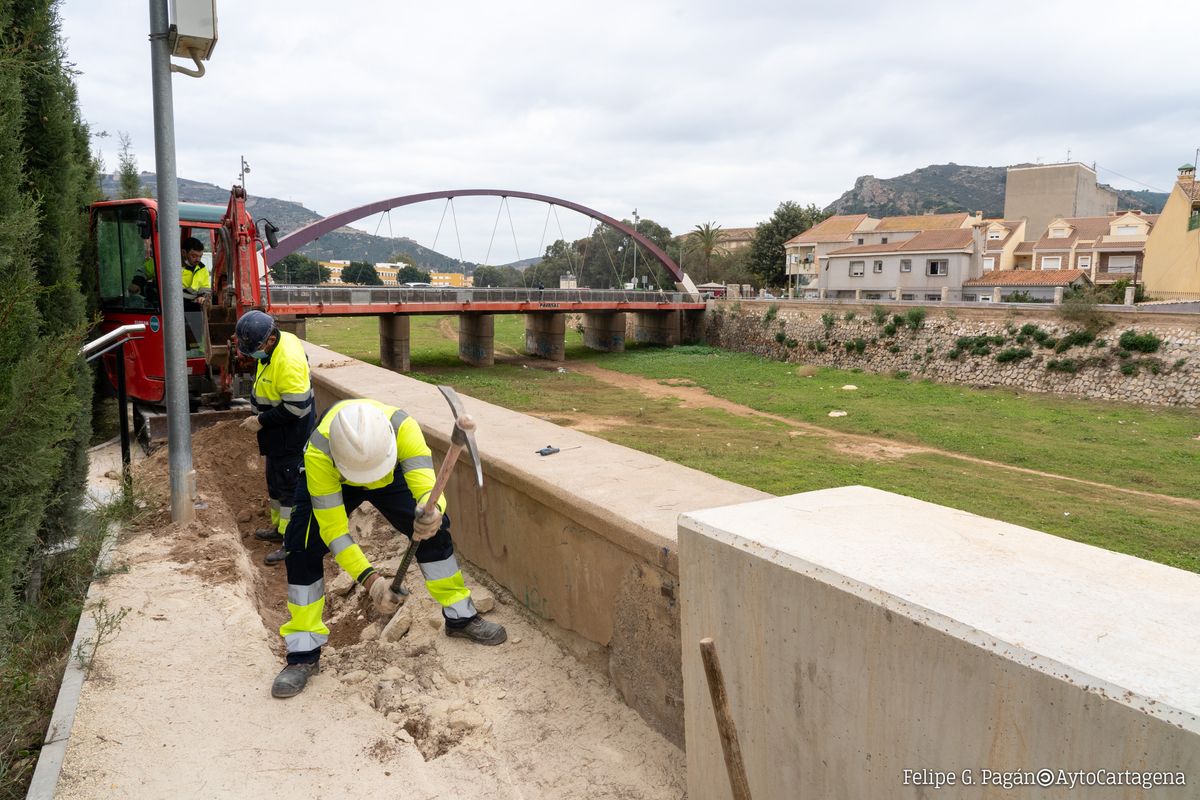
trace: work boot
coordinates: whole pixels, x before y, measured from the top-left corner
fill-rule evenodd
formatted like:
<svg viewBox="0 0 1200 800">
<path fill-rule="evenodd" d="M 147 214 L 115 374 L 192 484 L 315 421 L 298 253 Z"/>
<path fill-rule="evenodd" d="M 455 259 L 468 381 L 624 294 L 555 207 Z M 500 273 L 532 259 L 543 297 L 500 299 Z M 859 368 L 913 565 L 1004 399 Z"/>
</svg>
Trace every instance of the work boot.
<svg viewBox="0 0 1200 800">
<path fill-rule="evenodd" d="M 287 698 L 299 694 L 305 687 L 310 677 L 319 672 L 319 662 L 292 664 L 287 665 L 274 679 L 271 690 L 272 696 L 276 698 Z"/>
<path fill-rule="evenodd" d="M 255 538 L 263 541 L 276 542 L 283 542 L 283 536 L 274 528 L 257 529 L 253 534 Z"/>
<path fill-rule="evenodd" d="M 280 547 L 264 556 L 264 563 L 268 565 L 273 565 L 282 562 L 286 559 L 287 553 L 284 548 Z"/>
<path fill-rule="evenodd" d="M 467 638 L 476 643 L 492 646 L 501 644 L 506 641 L 507 636 L 505 628 L 498 624 L 486 620 L 477 614 L 464 625 L 452 627 L 448 620 L 445 627 L 446 636 Z"/>
</svg>

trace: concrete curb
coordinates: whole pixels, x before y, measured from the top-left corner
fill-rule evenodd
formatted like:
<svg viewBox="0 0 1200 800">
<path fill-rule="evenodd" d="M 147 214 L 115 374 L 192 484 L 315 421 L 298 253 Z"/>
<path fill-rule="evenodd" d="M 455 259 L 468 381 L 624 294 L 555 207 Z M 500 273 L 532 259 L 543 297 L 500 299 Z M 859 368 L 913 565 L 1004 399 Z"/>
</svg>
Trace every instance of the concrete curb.
<svg viewBox="0 0 1200 800">
<path fill-rule="evenodd" d="M 99 593 L 96 582 L 92 580 L 69 652 L 56 703 L 26 798 L 30 800 L 52 800 L 55 795 L 86 673 L 73 656 L 81 642 L 95 634 L 95 620 L 86 612 Z M 116 544 L 117 529 L 110 525 L 96 561 L 96 571 L 101 572 L 109 567 Z"/>
</svg>

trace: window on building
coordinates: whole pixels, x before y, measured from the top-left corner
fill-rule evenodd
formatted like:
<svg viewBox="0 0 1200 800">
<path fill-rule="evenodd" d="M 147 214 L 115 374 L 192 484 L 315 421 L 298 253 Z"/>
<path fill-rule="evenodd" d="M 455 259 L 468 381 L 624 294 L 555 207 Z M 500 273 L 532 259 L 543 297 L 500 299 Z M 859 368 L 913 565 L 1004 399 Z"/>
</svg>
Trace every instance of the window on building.
<svg viewBox="0 0 1200 800">
<path fill-rule="evenodd" d="M 977 298 L 976 294 L 967 293 L 962 294 L 962 300 L 965 302 L 975 302 Z"/>
<path fill-rule="evenodd" d="M 882 237 L 881 239 L 881 243 L 883 244 L 887 244 L 889 240 L 888 237 Z"/>
<path fill-rule="evenodd" d="M 995 264 L 995 257 L 985 257 L 983 260 L 983 271 L 993 271 Z"/>
<path fill-rule="evenodd" d="M 1136 265 L 1136 256 L 1132 255 L 1114 255 L 1109 257 L 1107 273 L 1130 274 L 1134 273 Z"/>
<path fill-rule="evenodd" d="M 915 299 L 915 295 L 910 293 L 905 293 L 901 295 L 901 301 L 911 301 Z"/>
<path fill-rule="evenodd" d="M 851 261 L 849 264 L 849 277 L 860 277 L 864 275 L 865 267 L 865 261 Z"/>
<path fill-rule="evenodd" d="M 1056 270 L 1061 269 L 1062 256 L 1056 256 L 1054 257 L 1043 257 L 1041 263 L 1041 268 L 1044 270 Z"/>
<path fill-rule="evenodd" d="M 1116 228 L 1116 235 L 1121 236 L 1131 236 L 1138 235 L 1142 230 L 1141 226 L 1135 225 L 1118 225 Z"/>
<path fill-rule="evenodd" d="M 948 275 L 948 265 L 949 263 L 947 259 L 932 259 L 927 261 L 927 275 L 932 276 L 944 276 Z"/>
<path fill-rule="evenodd" d="M 1188 227 L 1188 231 L 1200 229 L 1200 207 L 1192 208 L 1189 220 Z"/>
<path fill-rule="evenodd" d="M 900 264 L 900 273 L 910 273 L 912 270 L 912 259 L 901 259 Z"/>
<path fill-rule="evenodd" d="M 989 230 L 987 238 L 990 240 L 999 240 L 1004 238 L 1004 230 Z"/>
<path fill-rule="evenodd" d="M 857 244 L 859 245 L 863 245 L 864 243 L 864 238 L 860 237 L 858 238 L 857 239 Z"/>
<path fill-rule="evenodd" d="M 1090 269 L 1091 256 L 1078 256 L 1078 268 L 1081 269 L 1086 270 Z"/>
<path fill-rule="evenodd" d="M 881 274 L 883 271 L 883 266 L 884 262 L 881 260 L 875 260 L 873 263 L 873 273 L 877 274 Z"/>
<path fill-rule="evenodd" d="M 1049 232 L 1049 238 L 1067 238 L 1069 234 L 1069 228 L 1063 227 L 1058 227 L 1054 228 L 1051 228 Z"/>
</svg>

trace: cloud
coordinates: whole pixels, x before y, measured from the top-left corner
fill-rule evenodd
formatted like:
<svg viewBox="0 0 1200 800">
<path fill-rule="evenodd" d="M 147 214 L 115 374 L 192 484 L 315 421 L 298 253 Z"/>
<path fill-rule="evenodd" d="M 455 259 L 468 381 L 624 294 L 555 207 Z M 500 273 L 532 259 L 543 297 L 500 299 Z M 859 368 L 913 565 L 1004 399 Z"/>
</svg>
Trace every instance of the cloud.
<svg viewBox="0 0 1200 800">
<path fill-rule="evenodd" d="M 1192 158 L 1200 125 L 1190 44 L 1178 27 L 1190 7 L 1180 2 L 1015 2 L 999 7 L 952 2 L 831 4 L 824 2 L 612 2 L 599 7 L 517 0 L 508 3 L 398 4 L 280 1 L 219 4 L 220 37 L 205 79 L 174 79 L 179 174 L 226 185 L 236 180 L 240 155 L 251 163 L 250 192 L 293 199 L 325 214 L 393 195 L 456 187 L 501 187 L 558 195 L 624 218 L 634 209 L 678 232 L 710 219 L 730 227 L 754 225 L 784 199 L 826 205 L 863 174 L 889 177 L 932 163 L 1004 164 L 1066 157 L 1098 162 L 1103 180 L 1141 189 L 1110 170 L 1159 187 L 1169 186 L 1175 165 Z M 142 0 L 67 0 L 60 6 L 70 59 L 78 66 L 83 116 L 98 130 L 130 132 L 142 168 L 154 168 L 146 7 Z M 465 257 L 478 261 L 502 239 L 493 233 L 499 201 L 462 201 L 455 204 Z M 434 204 L 392 214 L 393 230 L 445 249 L 448 221 L 436 232 L 445 208 Z M 548 210 L 511 203 L 517 250 L 526 257 L 541 243 Z M 563 217 L 567 236 L 586 234 L 588 221 Z M 115 141 L 101 140 L 109 166 L 115 165 Z M 388 220 L 370 219 L 359 226 L 372 231 Z"/>
</svg>

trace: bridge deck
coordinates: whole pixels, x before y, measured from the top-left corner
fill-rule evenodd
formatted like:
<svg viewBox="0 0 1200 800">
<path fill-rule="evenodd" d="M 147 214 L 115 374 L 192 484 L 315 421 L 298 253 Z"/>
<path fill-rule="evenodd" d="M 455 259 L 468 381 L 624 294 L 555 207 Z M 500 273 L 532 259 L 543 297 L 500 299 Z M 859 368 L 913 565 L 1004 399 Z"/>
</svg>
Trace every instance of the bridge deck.
<svg viewBox="0 0 1200 800">
<path fill-rule="evenodd" d="M 338 287 L 318 286 L 274 285 L 269 287 L 269 308 L 272 313 L 305 316 L 350 316 L 354 315 L 479 313 L 508 314 L 543 312 L 602 312 L 702 310 L 706 305 L 699 295 L 675 292 L 629 291 L 583 289 L 457 288 Z"/>
</svg>

